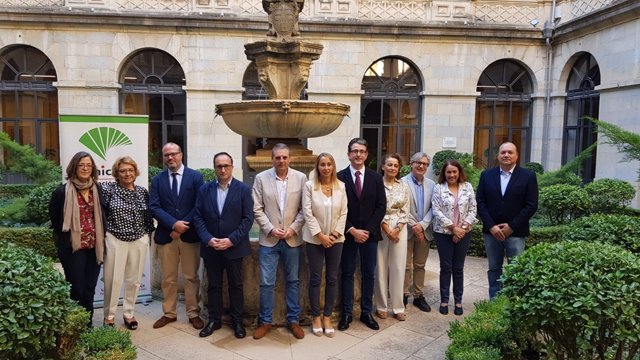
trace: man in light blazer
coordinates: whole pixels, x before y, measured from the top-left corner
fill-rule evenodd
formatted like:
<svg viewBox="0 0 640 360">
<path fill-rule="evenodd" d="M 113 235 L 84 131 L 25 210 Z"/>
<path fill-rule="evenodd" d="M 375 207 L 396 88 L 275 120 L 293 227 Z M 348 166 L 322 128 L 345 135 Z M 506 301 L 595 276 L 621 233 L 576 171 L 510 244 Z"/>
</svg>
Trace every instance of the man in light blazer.
<svg viewBox="0 0 640 360">
<path fill-rule="evenodd" d="M 379 325 L 372 316 L 374 280 L 377 258 L 377 245 L 381 238 L 381 231 L 380 226 L 386 211 L 386 196 L 382 176 L 373 170 L 366 168 L 365 161 L 368 155 L 366 139 L 354 138 L 349 142 L 348 149 L 349 166 L 338 173 L 338 179 L 345 183 L 348 201 L 348 211 L 345 232 L 346 237 L 341 258 L 341 272 L 342 312 L 338 327 L 342 331 L 347 330 L 352 320 L 352 312 L 354 296 L 354 277 L 356 265 L 356 256 L 360 255 L 361 273 L 361 312 L 360 319 L 369 329 L 379 330 Z"/>
<path fill-rule="evenodd" d="M 409 296 L 413 296 L 413 305 L 425 312 L 431 312 L 430 306 L 426 301 L 423 291 L 425 278 L 425 266 L 429 252 L 429 245 L 433 238 L 431 223 L 432 219 L 431 200 L 435 182 L 425 177 L 431 159 L 425 152 L 417 152 L 410 159 L 411 172 L 402 179 L 407 185 L 410 190 L 410 211 L 408 215 L 408 224 L 409 228 L 407 244 L 408 248 L 404 284 L 404 290 L 403 303 L 407 305 Z"/>
<path fill-rule="evenodd" d="M 253 211 L 253 202 L 250 188 L 242 182 L 233 178 L 233 159 L 228 153 L 222 152 L 214 155 L 214 166 L 217 179 L 202 186 L 199 192 L 195 207 L 194 224 L 201 242 L 201 257 L 203 258 L 209 282 L 207 291 L 208 297 L 208 321 L 204 328 L 200 331 L 199 336 L 204 337 L 211 335 L 214 331 L 221 328 L 221 321 L 223 306 L 222 286 L 223 280 L 223 274 L 226 270 L 228 283 L 230 315 L 232 319 L 232 328 L 236 338 L 244 338 L 246 333 L 243 323 L 243 297 L 242 266 L 243 258 L 251 254 L 249 232 L 254 220 Z"/>
<path fill-rule="evenodd" d="M 488 262 L 488 271 L 489 293 L 491 300 L 497 295 L 501 288 L 500 278 L 505 254 L 510 261 L 525 250 L 525 237 L 529 235 L 529 220 L 535 214 L 538 204 L 538 190 L 536 174 L 517 165 L 518 153 L 516 146 L 510 142 L 505 142 L 500 146 L 497 158 L 500 166 L 486 170 L 481 175 L 476 195 L 478 212 L 483 224 L 483 234 Z"/>
<path fill-rule="evenodd" d="M 189 321 L 194 328 L 202 330 L 204 323 L 200 317 L 199 296 L 200 280 L 198 274 L 198 270 L 200 263 L 200 242 L 192 223 L 197 193 L 204 182 L 201 173 L 184 166 L 182 161 L 183 155 L 179 145 L 169 142 L 163 146 L 162 151 L 164 163 L 167 169 L 153 178 L 150 189 L 150 207 L 153 217 L 157 220 L 158 224 L 154 237 L 158 250 L 162 273 L 163 311 L 163 316 L 154 323 L 153 328 L 160 328 L 177 320 L 177 313 L 176 309 L 178 268 L 181 267 L 184 280 L 185 306 Z"/>
<path fill-rule="evenodd" d="M 254 333 L 254 339 L 259 339 L 265 336 L 270 330 L 272 326 L 272 316 L 274 305 L 274 290 L 279 261 L 284 264 L 287 317 L 287 321 L 292 334 L 298 339 L 304 338 L 304 332 L 299 325 L 300 304 L 299 299 L 299 267 L 300 263 L 302 238 L 300 234 L 304 221 L 302 210 L 302 197 L 306 180 L 306 175 L 294 169 L 289 168 L 290 158 L 290 150 L 288 146 L 282 143 L 277 143 L 272 150 L 272 159 L 273 167 L 258 174 L 255 179 L 252 193 L 254 204 L 254 217 L 260 229 L 259 240 L 260 292 L 260 301 L 259 326 Z"/>
</svg>

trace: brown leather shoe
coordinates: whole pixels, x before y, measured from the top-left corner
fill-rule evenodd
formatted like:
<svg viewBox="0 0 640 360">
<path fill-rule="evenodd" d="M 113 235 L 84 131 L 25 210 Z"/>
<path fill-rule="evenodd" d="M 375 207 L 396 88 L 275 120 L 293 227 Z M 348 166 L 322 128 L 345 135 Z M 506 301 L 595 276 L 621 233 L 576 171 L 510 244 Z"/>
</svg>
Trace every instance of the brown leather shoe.
<svg viewBox="0 0 640 360">
<path fill-rule="evenodd" d="M 194 316 L 196 317 L 189 318 L 189 323 L 194 327 L 192 328 L 198 329 L 198 330 L 203 328 L 204 327 L 204 323 L 202 319 L 198 316 Z"/>
<path fill-rule="evenodd" d="M 171 318 L 164 316 L 163 316 L 155 322 L 153 326 L 154 329 L 161 328 L 172 322 L 174 322 L 178 319 L 176 318 Z"/>
<path fill-rule="evenodd" d="M 290 325 L 289 323 L 289 328 L 296 339 L 303 339 L 304 337 L 304 330 L 302 329 L 298 323 L 291 323 Z"/>
<path fill-rule="evenodd" d="M 266 335 L 271 329 L 272 328 L 272 324 L 262 324 L 254 331 L 253 338 L 256 339 L 260 339 Z"/>
</svg>

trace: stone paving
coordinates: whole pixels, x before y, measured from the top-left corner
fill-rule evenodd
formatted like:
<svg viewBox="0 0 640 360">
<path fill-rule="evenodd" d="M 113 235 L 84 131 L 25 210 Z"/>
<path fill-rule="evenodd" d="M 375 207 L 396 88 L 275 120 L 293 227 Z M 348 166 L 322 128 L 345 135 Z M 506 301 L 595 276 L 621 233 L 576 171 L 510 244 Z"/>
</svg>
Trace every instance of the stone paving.
<svg viewBox="0 0 640 360">
<path fill-rule="evenodd" d="M 198 330 L 193 329 L 185 319 L 183 303 L 179 303 L 179 320 L 160 329 L 153 329 L 152 325 L 162 314 L 161 301 L 155 300 L 146 305 L 136 304 L 136 317 L 140 324 L 138 330 L 131 332 L 133 341 L 138 346 L 138 360 L 184 360 L 263 359 L 267 360 L 326 359 L 338 360 L 363 359 L 389 360 L 393 359 L 430 360 L 443 360 L 446 349 L 450 341 L 446 333 L 450 322 L 462 318 L 452 315 L 452 303 L 449 315 L 443 316 L 437 311 L 439 300 L 438 289 L 439 263 L 437 251 L 431 250 L 427 264 L 426 285 L 427 300 L 433 309 L 430 313 L 421 312 L 410 303 L 407 307 L 407 321 L 400 322 L 391 317 L 385 320 L 376 318 L 382 328 L 378 331 L 370 330 L 355 317 L 350 329 L 344 332 L 336 331 L 335 338 L 315 337 L 308 326 L 304 327 L 307 336 L 301 340 L 296 339 L 283 327 L 278 327 L 259 340 L 252 339 L 253 328 L 247 328 L 247 338 L 237 340 L 229 327 L 225 326 L 206 339 L 198 337 Z M 463 304 L 466 316 L 472 311 L 474 302 L 488 297 L 486 274 L 486 259 L 468 257 L 465 266 L 465 289 Z M 96 310 L 93 323 L 98 324 L 102 319 L 102 310 Z M 119 307 L 115 322 L 124 329 L 121 320 L 121 307 Z"/>
</svg>

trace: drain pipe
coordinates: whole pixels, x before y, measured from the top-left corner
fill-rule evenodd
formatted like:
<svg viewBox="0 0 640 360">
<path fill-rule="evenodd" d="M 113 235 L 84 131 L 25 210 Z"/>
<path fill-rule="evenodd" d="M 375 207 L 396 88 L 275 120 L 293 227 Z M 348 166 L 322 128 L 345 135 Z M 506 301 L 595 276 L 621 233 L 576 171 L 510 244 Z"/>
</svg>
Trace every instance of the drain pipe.
<svg viewBox="0 0 640 360">
<path fill-rule="evenodd" d="M 545 74 L 545 105 L 543 117 L 542 138 L 542 143 L 541 162 L 545 169 L 548 169 L 549 161 L 549 150 L 550 146 L 549 141 L 549 137 L 551 122 L 551 99 L 552 77 L 553 53 L 552 43 L 553 39 L 553 33 L 555 26 L 556 0 L 553 0 L 552 4 L 551 13 L 549 20 L 545 21 L 543 26 L 542 33 L 545 40 L 546 48 L 546 57 L 547 55 Z"/>
</svg>

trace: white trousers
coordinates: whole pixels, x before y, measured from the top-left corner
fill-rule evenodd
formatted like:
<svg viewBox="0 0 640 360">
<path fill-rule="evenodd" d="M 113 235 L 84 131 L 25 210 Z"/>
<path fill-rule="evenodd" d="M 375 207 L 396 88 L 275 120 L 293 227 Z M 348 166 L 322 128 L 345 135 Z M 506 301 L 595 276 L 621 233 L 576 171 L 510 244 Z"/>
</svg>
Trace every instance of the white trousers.
<svg viewBox="0 0 640 360">
<path fill-rule="evenodd" d="M 124 291 L 123 310 L 123 316 L 128 319 L 134 317 L 134 306 L 143 273 L 150 240 L 148 234 L 134 241 L 123 241 L 118 239 L 107 231 L 105 241 L 106 251 L 104 262 L 104 318 L 107 320 L 113 320 L 115 316 L 123 280 L 125 287 Z"/>
<path fill-rule="evenodd" d="M 407 226 L 404 226 L 399 235 L 400 241 L 397 243 L 391 242 L 383 232 L 383 239 L 378 243 L 377 250 L 377 259 L 376 274 L 374 288 L 374 300 L 377 311 L 386 312 L 389 310 L 389 301 L 394 314 L 403 313 L 405 310 L 403 302 L 404 286 L 404 280 L 407 257 Z"/>
</svg>

